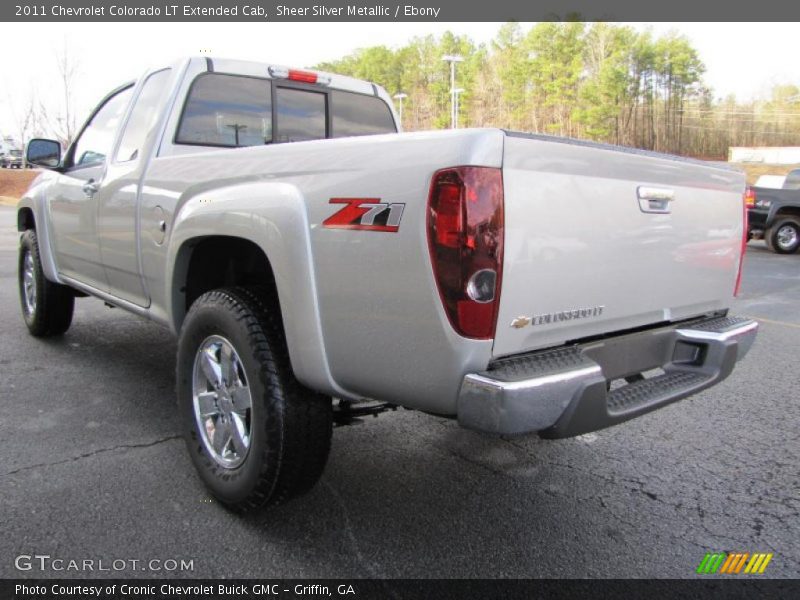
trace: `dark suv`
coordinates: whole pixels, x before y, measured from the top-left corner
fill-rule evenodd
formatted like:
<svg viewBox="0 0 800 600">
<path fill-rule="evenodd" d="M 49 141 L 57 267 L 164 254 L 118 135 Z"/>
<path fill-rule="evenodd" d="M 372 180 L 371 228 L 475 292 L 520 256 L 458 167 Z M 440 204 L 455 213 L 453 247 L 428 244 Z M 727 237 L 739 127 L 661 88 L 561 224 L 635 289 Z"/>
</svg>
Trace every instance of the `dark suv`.
<svg viewBox="0 0 800 600">
<path fill-rule="evenodd" d="M 795 253 L 800 247 L 800 169 L 795 169 L 788 174 L 781 189 L 775 189 L 756 187 L 748 187 L 746 195 L 748 211 L 748 237 L 755 239 L 763 238 L 771 251 L 782 254 Z"/>
</svg>

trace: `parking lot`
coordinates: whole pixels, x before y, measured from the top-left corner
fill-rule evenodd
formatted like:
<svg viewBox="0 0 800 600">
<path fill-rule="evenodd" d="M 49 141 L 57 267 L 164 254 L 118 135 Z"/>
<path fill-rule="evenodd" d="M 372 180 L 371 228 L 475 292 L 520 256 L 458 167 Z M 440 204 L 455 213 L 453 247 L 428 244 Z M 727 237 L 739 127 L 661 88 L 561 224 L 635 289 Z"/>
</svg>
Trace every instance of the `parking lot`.
<svg viewBox="0 0 800 600">
<path fill-rule="evenodd" d="M 13 209 L 0 207 L 0 501 L 3 533 L 0 537 L 0 577 L 85 576 L 93 573 L 16 570 L 15 557 L 37 553 L 70 560 L 190 560 L 193 568 L 169 572 L 136 566 L 112 574 L 126 576 L 259 577 L 691 577 L 706 551 L 773 552 L 767 574 L 777 578 L 800 576 L 800 256 L 771 255 L 760 242 L 750 243 L 741 297 L 734 312 L 761 320 L 761 331 L 752 352 L 728 380 L 710 390 L 622 426 L 569 440 L 495 439 L 460 429 L 454 422 L 404 410 L 335 431 L 328 468 L 320 484 L 308 496 L 258 518 L 240 519 L 211 501 L 195 474 L 180 437 L 174 398 L 174 340 L 168 331 L 90 298 L 78 300 L 72 329 L 61 339 L 43 341 L 29 337 L 19 314 L 16 277 L 17 242 Z"/>
</svg>

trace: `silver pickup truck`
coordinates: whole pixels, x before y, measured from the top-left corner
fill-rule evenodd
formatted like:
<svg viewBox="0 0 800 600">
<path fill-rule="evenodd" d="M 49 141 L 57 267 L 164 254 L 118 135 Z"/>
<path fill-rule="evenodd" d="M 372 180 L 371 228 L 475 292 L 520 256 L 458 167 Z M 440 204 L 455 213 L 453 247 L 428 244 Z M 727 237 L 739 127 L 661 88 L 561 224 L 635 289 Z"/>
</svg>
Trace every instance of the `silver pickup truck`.
<svg viewBox="0 0 800 600">
<path fill-rule="evenodd" d="M 726 378 L 754 341 L 758 323 L 727 315 L 740 278 L 744 243 L 744 176 L 736 171 L 691 160 L 586 142 L 490 129 L 400 133 L 389 95 L 377 85 L 345 77 L 264 64 L 200 57 L 159 68 L 113 91 L 100 103 L 63 157 L 58 143 L 40 139 L 27 144 L 27 161 L 46 168 L 18 204 L 19 282 L 23 317 L 33 336 L 62 335 L 70 326 L 75 298 L 90 295 L 171 328 L 178 335 L 177 392 L 189 453 L 211 494 L 241 512 L 280 503 L 310 488 L 322 474 L 334 424 L 399 406 L 456 418 L 464 427 L 492 434 L 567 437 L 614 425 L 700 391 Z"/>
</svg>

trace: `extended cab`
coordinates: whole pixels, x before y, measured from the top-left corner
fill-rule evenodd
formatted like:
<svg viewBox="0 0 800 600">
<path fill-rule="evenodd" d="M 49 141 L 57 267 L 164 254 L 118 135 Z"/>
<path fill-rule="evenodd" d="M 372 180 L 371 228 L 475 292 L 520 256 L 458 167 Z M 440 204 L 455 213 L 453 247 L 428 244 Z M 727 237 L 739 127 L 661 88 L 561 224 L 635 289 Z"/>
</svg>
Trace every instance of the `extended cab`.
<svg viewBox="0 0 800 600">
<path fill-rule="evenodd" d="M 796 252 L 800 246 L 800 169 L 795 169 L 786 176 L 781 189 L 758 187 L 748 187 L 746 194 L 748 210 L 748 237 L 756 239 L 763 238 L 771 251 L 781 254 L 790 254 Z"/>
<path fill-rule="evenodd" d="M 205 484 L 220 501 L 241 511 L 282 502 L 312 486 L 325 468 L 333 425 L 398 406 L 456 418 L 463 426 L 490 434 L 572 436 L 617 424 L 714 385 L 728 376 L 753 343 L 758 323 L 727 314 L 742 272 L 744 175 L 734 170 L 664 155 L 573 140 L 487 129 L 399 133 L 389 96 L 379 86 L 341 76 L 239 61 L 194 58 L 147 72 L 138 82 L 121 86 L 101 102 L 63 157 L 56 142 L 36 139 L 28 144 L 27 160 L 46 168 L 19 203 L 19 283 L 23 316 L 33 336 L 59 335 L 70 326 L 75 296 L 90 295 L 166 326 L 178 335 L 177 392 L 189 452 Z"/>
</svg>

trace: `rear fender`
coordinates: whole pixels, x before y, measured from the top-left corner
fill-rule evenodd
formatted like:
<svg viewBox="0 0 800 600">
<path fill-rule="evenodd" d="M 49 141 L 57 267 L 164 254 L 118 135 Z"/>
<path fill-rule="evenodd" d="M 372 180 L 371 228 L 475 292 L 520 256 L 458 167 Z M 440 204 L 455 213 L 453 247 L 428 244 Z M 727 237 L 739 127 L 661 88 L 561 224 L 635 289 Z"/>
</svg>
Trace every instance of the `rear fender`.
<svg viewBox="0 0 800 600">
<path fill-rule="evenodd" d="M 195 239 L 211 236 L 227 236 L 244 239 L 255 243 L 266 255 L 274 274 L 291 363 L 297 379 L 310 388 L 341 397 L 351 396 L 334 383 L 329 370 L 320 321 L 307 212 L 304 200 L 297 188 L 289 184 L 256 182 L 237 185 L 198 193 L 184 202 L 176 214 L 168 246 L 166 281 L 171 283 L 166 304 L 172 329 L 177 333 L 185 316 L 185 297 L 182 289 L 188 254 L 180 250 Z"/>
</svg>

